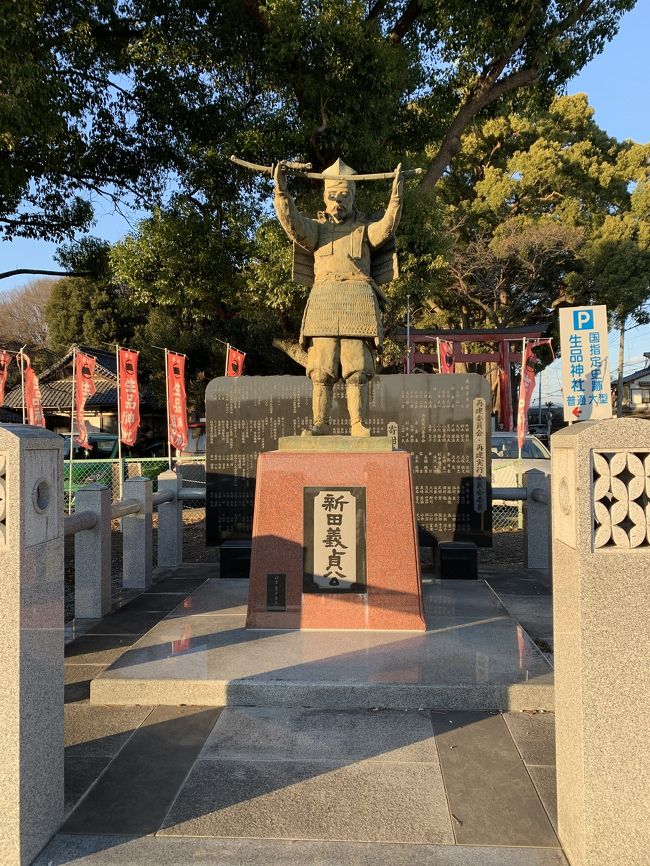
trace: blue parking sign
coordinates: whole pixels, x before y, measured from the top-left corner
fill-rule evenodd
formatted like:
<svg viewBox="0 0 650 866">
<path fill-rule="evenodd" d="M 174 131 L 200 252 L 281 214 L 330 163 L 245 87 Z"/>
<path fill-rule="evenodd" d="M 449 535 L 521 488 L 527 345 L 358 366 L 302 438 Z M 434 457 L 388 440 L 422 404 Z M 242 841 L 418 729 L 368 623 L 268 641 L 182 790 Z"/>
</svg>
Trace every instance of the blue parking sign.
<svg viewBox="0 0 650 866">
<path fill-rule="evenodd" d="M 573 311 L 573 326 L 575 330 L 590 330 L 594 328 L 594 311 L 590 309 L 579 309 Z"/>
</svg>

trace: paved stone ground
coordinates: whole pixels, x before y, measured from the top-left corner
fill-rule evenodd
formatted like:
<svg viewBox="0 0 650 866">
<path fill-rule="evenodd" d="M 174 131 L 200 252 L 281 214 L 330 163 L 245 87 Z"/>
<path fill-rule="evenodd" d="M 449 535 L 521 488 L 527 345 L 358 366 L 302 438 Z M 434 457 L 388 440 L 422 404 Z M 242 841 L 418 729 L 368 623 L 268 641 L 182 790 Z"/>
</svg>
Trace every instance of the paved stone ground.
<svg viewBox="0 0 650 866">
<path fill-rule="evenodd" d="M 553 619 L 551 579 L 545 572 L 521 567 L 505 567 L 492 564 L 486 564 L 481 567 L 481 574 L 511 616 L 520 623 L 552 665 L 553 657 Z"/>
<path fill-rule="evenodd" d="M 552 713 L 433 712 L 424 707 L 416 710 L 349 710 L 260 707 L 116 707 L 89 705 L 89 682 L 205 580 L 199 567 L 188 566 L 183 580 L 166 578 L 68 645 L 66 663 L 66 824 L 36 862 L 36 866 L 174 866 L 219 864 L 251 864 L 395 866 L 567 866 L 555 834 L 554 717 Z"/>
</svg>

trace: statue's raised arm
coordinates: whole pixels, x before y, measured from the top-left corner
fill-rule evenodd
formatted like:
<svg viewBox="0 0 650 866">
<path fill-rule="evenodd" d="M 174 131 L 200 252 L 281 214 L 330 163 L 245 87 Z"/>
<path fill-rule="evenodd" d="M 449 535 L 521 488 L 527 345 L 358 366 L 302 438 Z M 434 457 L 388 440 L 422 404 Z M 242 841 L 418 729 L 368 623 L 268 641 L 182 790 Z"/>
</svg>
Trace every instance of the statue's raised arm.
<svg viewBox="0 0 650 866">
<path fill-rule="evenodd" d="M 274 188 L 274 207 L 279 220 L 283 228 L 289 237 L 303 248 L 311 251 L 315 250 L 318 238 L 318 231 L 317 224 L 302 214 L 297 208 L 293 199 L 288 193 L 286 174 L 282 163 L 278 162 L 273 168 Z"/>
<path fill-rule="evenodd" d="M 404 178 L 400 163 L 395 170 L 390 200 L 383 217 L 379 220 L 370 223 L 368 227 L 368 238 L 371 248 L 376 249 L 380 247 L 390 239 L 398 227 L 401 216 L 403 201 Z"/>
</svg>

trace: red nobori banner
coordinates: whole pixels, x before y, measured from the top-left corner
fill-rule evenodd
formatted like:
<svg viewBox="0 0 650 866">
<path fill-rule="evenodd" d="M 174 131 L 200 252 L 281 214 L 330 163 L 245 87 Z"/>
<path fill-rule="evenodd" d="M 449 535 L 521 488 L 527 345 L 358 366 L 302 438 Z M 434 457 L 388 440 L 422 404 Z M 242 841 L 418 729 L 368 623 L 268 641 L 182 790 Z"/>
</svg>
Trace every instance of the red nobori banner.
<svg viewBox="0 0 650 866">
<path fill-rule="evenodd" d="M 538 347 L 548 345 L 553 356 L 552 343 L 552 338 L 540 338 L 525 342 L 525 350 L 522 354 L 522 365 L 520 391 L 518 407 L 517 426 L 518 441 L 519 449 L 522 449 L 528 429 L 528 412 L 536 381 L 536 366 L 541 363 L 534 351 Z"/>
<path fill-rule="evenodd" d="M 8 372 L 8 367 L 13 357 L 10 353 L 4 350 L 0 350 L 0 407 L 2 407 L 4 403 L 5 390 Z"/>
<path fill-rule="evenodd" d="M 499 397 L 500 407 L 499 418 L 504 430 L 512 433 L 513 427 L 512 396 L 510 375 L 507 366 L 511 363 L 508 359 L 509 353 L 509 343 L 506 341 L 501 341 L 499 345 L 498 378 L 499 376 Z"/>
<path fill-rule="evenodd" d="M 246 354 L 228 345 L 227 352 L 226 376 L 237 377 L 242 375 L 243 371 Z"/>
<path fill-rule="evenodd" d="M 454 349 L 453 342 L 449 341 L 439 340 L 439 351 L 440 373 L 445 374 L 452 374 L 455 372 Z"/>
<path fill-rule="evenodd" d="M 42 407 L 42 401 L 40 387 L 38 379 L 31 365 L 30 357 L 23 353 L 23 361 L 25 396 L 25 405 L 28 425 L 45 427 L 46 425 Z"/>
<path fill-rule="evenodd" d="M 137 373 L 139 352 L 129 349 L 119 348 L 120 400 L 120 415 L 119 422 L 121 441 L 128 446 L 132 446 L 136 441 L 140 421 L 139 406 L 139 393 Z"/>
<path fill-rule="evenodd" d="M 518 445 L 521 452 L 528 429 L 528 411 L 535 386 L 535 366 L 540 362 L 533 350 L 536 344 L 526 342 L 525 349 L 522 359 L 521 378 L 518 407 L 517 428 Z"/>
<path fill-rule="evenodd" d="M 170 446 L 180 451 L 184 450 L 187 444 L 188 432 L 185 380 L 185 355 L 167 352 L 168 413 L 169 419 L 168 439 Z"/>
<path fill-rule="evenodd" d="M 75 418 L 77 426 L 77 443 L 84 449 L 89 449 L 88 433 L 85 421 L 85 405 L 88 397 L 96 393 L 96 387 L 94 378 L 96 358 L 79 352 L 76 356 L 75 368 Z"/>
</svg>

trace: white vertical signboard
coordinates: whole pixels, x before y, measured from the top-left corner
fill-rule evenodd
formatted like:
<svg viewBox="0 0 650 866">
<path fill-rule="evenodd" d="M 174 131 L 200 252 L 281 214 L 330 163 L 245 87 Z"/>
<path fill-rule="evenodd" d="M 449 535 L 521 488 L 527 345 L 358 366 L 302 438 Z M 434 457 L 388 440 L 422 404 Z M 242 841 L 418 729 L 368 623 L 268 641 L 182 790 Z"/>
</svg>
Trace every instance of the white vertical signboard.
<svg viewBox="0 0 650 866">
<path fill-rule="evenodd" d="M 560 308 L 560 333 L 564 421 L 602 420 L 612 417 L 612 408 L 608 343 L 607 311 L 605 305 L 585 307 Z"/>
</svg>

